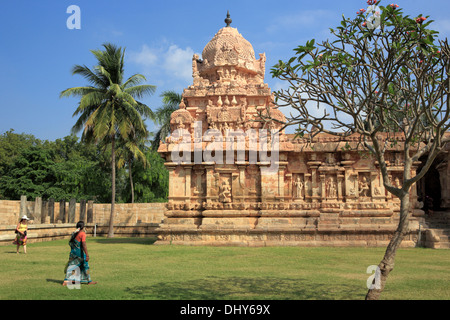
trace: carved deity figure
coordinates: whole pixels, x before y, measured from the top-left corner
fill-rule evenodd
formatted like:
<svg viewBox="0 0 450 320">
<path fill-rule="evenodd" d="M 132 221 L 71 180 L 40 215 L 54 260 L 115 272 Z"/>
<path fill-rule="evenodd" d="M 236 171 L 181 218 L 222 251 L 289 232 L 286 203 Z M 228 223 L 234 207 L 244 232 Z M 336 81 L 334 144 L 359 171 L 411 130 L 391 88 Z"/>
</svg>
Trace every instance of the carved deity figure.
<svg viewBox="0 0 450 320">
<path fill-rule="evenodd" d="M 302 191 L 304 186 L 303 181 L 299 178 L 301 177 L 297 177 L 296 181 L 294 182 L 295 188 L 294 197 L 298 199 L 302 198 Z"/>
<path fill-rule="evenodd" d="M 326 193 L 328 198 L 336 198 L 337 194 L 336 196 L 337 189 L 336 191 L 336 184 L 334 180 L 331 177 L 327 180 L 326 185 Z"/>
<path fill-rule="evenodd" d="M 368 197 L 370 189 L 369 184 L 366 177 L 363 176 L 361 180 L 359 182 L 359 196 L 361 196 Z"/>
<path fill-rule="evenodd" d="M 231 201 L 231 189 L 227 181 L 223 181 L 223 182 L 220 188 L 219 201 L 225 203 L 230 203 Z"/>
<path fill-rule="evenodd" d="M 326 156 L 326 164 L 331 165 L 335 164 L 336 162 L 336 161 L 335 157 L 333 153 L 327 153 Z"/>
</svg>

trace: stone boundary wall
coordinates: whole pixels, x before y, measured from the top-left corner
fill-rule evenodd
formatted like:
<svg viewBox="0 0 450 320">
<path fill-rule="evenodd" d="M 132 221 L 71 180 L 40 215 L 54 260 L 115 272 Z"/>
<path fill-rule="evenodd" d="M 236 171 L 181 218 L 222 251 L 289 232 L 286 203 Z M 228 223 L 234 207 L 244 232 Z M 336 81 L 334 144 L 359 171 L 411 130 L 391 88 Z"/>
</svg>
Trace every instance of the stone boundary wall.
<svg viewBox="0 0 450 320">
<path fill-rule="evenodd" d="M 28 236 L 29 243 L 43 241 L 68 238 L 74 230 L 76 222 L 83 219 L 87 224 L 87 230 L 90 235 L 94 235 L 94 229 L 97 236 L 107 235 L 111 204 L 83 203 L 72 203 L 74 211 L 69 215 L 69 202 L 63 203 L 56 202 L 26 201 L 23 197 L 21 201 L 0 200 L 0 245 L 11 244 L 15 237 L 14 231 L 21 216 L 25 214 L 30 218 Z M 160 226 L 165 214 L 165 203 L 137 203 L 133 204 L 115 204 L 114 231 L 116 236 L 151 236 L 156 235 L 155 230 Z"/>
<path fill-rule="evenodd" d="M 21 216 L 25 214 L 32 220 L 30 224 L 61 223 L 75 223 L 80 220 L 101 225 L 109 223 L 111 204 L 101 204 L 89 202 L 84 203 L 76 203 L 72 218 L 70 214 L 70 203 L 65 201 L 63 209 L 61 207 L 62 203 L 58 202 L 32 201 L 27 201 L 22 199 L 21 201 L 15 200 L 0 200 L 0 226 L 7 225 L 12 225 L 16 226 Z M 115 203 L 115 212 L 114 223 L 132 225 L 139 223 L 160 223 L 164 219 L 165 207 L 166 203 L 151 203 L 119 204 Z M 40 212 L 36 212 L 37 207 L 41 208 Z"/>
</svg>

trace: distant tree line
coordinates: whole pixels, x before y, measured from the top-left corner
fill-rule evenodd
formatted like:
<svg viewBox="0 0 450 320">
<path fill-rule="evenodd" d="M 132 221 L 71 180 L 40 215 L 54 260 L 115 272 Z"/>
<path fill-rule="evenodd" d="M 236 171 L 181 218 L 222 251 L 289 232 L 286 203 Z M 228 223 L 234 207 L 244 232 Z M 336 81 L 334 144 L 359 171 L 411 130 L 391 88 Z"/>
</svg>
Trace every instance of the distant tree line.
<svg viewBox="0 0 450 320">
<path fill-rule="evenodd" d="M 82 142 L 76 135 L 70 135 L 54 141 L 43 141 L 30 134 L 22 133 L 18 134 L 12 129 L 0 135 L 0 200 L 19 200 L 21 195 L 25 195 L 31 200 L 40 197 L 47 199 L 52 198 L 56 201 L 67 200 L 74 198 L 78 200 L 93 200 L 98 203 L 109 203 L 111 199 L 111 150 L 104 146 Z M 168 194 L 168 172 L 164 166 L 164 161 L 156 151 L 144 145 L 141 149 L 149 163 L 145 166 L 138 160 L 131 167 L 123 165 L 117 169 L 116 192 L 116 198 L 118 203 L 141 202 L 166 202 Z M 132 194 L 134 188 L 134 200 Z"/>
</svg>

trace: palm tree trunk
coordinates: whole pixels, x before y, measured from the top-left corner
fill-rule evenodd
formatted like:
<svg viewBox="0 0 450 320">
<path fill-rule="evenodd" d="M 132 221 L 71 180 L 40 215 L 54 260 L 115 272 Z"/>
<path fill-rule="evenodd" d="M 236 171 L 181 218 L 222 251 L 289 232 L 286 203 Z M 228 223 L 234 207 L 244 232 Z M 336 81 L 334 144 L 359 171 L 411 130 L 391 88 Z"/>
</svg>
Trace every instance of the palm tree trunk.
<svg viewBox="0 0 450 320">
<path fill-rule="evenodd" d="M 114 224 L 113 220 L 115 212 L 115 195 L 116 191 L 115 188 L 116 172 L 115 145 L 115 140 L 113 135 L 112 140 L 112 153 L 111 157 L 112 175 L 112 191 L 111 208 L 110 219 L 109 223 L 108 238 L 110 238 L 114 237 Z"/>
<path fill-rule="evenodd" d="M 373 286 L 368 292 L 365 299 L 368 300 L 378 300 L 380 296 L 383 291 L 389 274 L 394 268 L 396 252 L 408 231 L 409 220 L 410 210 L 410 197 L 409 193 L 400 198 L 401 201 L 400 206 L 400 219 L 398 227 L 393 236 L 387 248 L 384 256 L 382 260 L 378 266 L 379 268 L 379 279 L 375 278 L 373 282 Z"/>
<path fill-rule="evenodd" d="M 134 187 L 132 173 L 132 162 L 130 159 L 129 164 L 129 175 L 131 191 L 131 203 L 134 203 Z"/>
</svg>

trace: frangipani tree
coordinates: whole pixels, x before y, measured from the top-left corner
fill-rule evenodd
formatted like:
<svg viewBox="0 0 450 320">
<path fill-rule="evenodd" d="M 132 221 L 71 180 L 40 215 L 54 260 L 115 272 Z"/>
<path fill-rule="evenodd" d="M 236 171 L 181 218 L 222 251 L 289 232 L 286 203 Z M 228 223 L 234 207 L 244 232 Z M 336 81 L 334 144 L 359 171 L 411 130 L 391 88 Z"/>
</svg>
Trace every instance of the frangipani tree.
<svg viewBox="0 0 450 320">
<path fill-rule="evenodd" d="M 296 55 L 286 62 L 281 61 L 271 69 L 272 76 L 289 83 L 289 88 L 275 93 L 276 102 L 279 107 L 287 106 L 294 110 L 287 118 L 285 126 L 295 125 L 299 134 L 312 139 L 319 131 L 344 137 L 354 134 L 360 135 L 362 143 L 378 161 L 386 190 L 400 199 L 400 217 L 398 226 L 379 265 L 380 274 L 379 285 L 369 290 L 365 299 L 378 299 L 385 286 L 388 275 L 393 270 L 396 252 L 408 230 L 408 221 L 411 213 L 410 192 L 415 183 L 423 177 L 446 142 L 450 140 L 448 132 L 450 125 L 449 96 L 449 65 L 450 50 L 447 40 L 438 40 L 436 31 L 429 28 L 432 21 L 421 15 L 413 18 L 406 15 L 396 3 L 382 7 L 378 1 L 368 0 L 368 9 L 360 9 L 352 19 L 343 17 L 340 27 L 330 30 L 333 38 L 317 44 L 312 40 L 294 50 Z M 401 145 L 405 160 L 402 185 L 397 187 L 390 181 L 384 155 L 387 147 L 392 144 Z M 414 164 L 424 155 L 428 156 L 423 166 L 414 177 L 411 173 Z M 323 111 L 319 116 L 315 106 Z"/>
</svg>

